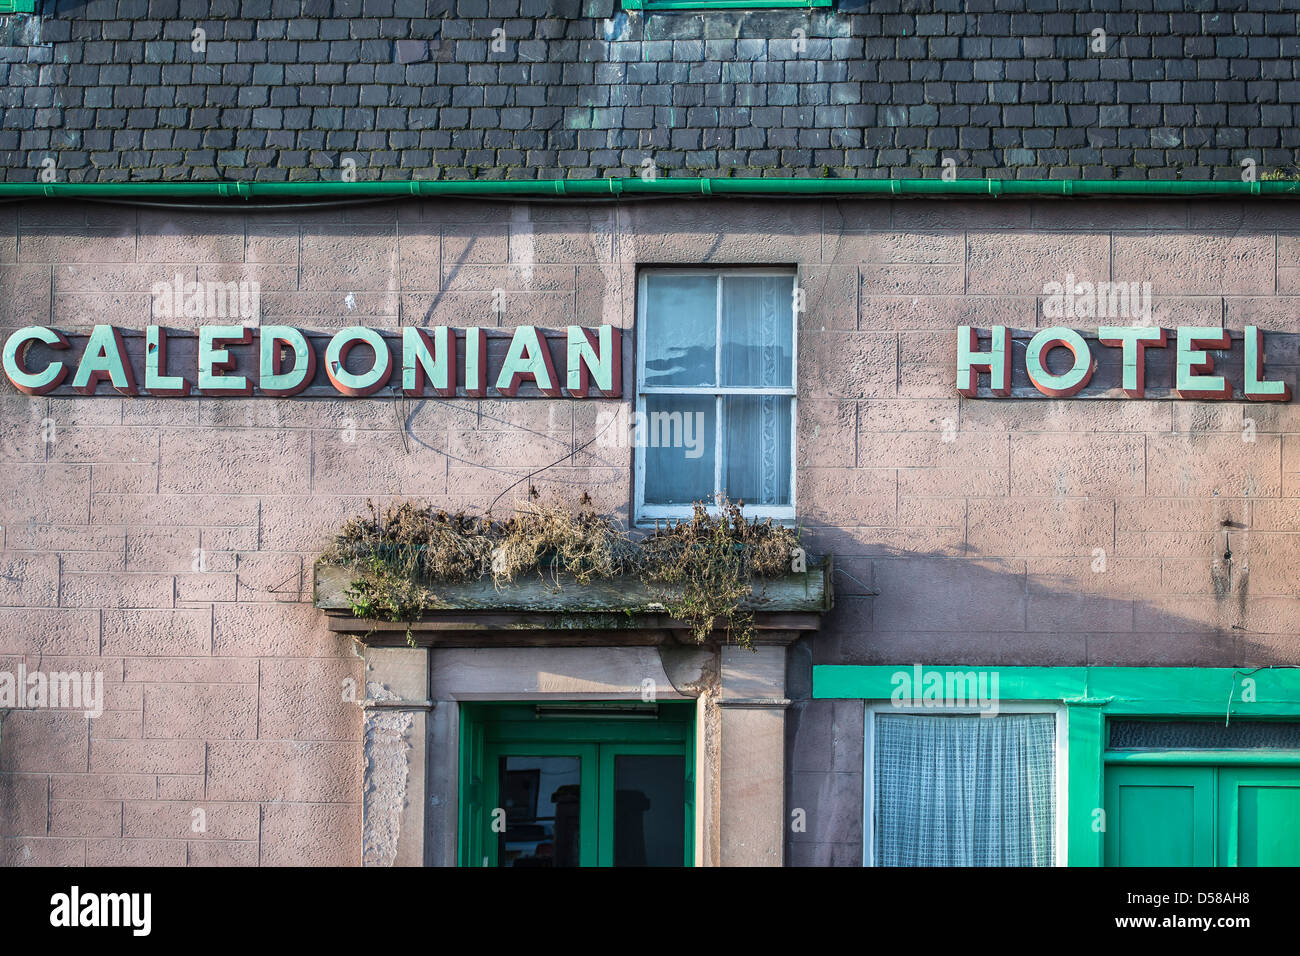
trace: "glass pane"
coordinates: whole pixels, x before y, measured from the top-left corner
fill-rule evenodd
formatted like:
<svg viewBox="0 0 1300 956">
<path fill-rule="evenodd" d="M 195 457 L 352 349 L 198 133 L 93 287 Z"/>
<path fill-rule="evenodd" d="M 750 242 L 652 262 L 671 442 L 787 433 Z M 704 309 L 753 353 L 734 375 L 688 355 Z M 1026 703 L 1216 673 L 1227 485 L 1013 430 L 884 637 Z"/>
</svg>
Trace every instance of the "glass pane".
<svg viewBox="0 0 1300 956">
<path fill-rule="evenodd" d="M 792 350 L 793 276 L 726 276 L 723 280 L 722 305 L 722 385 L 727 386 L 792 386 Z"/>
<path fill-rule="evenodd" d="M 731 396 L 724 399 L 725 454 L 724 493 L 733 501 L 740 500 L 749 505 L 786 505 L 790 504 L 791 430 L 792 399 L 787 396 Z"/>
<path fill-rule="evenodd" d="M 620 867 L 657 866 L 684 866 L 685 812 L 685 758 L 680 755 L 616 755 L 614 774 L 615 801 L 614 836 L 614 865 Z"/>
<path fill-rule="evenodd" d="M 1051 714 L 980 716 L 912 716 L 880 714 L 875 717 L 874 776 L 874 852 L 877 865 L 916 866 L 1054 866 L 1055 788 L 1055 722 Z"/>
<path fill-rule="evenodd" d="M 635 424 L 634 441 L 645 457 L 645 503 L 650 505 L 689 504 L 702 500 L 711 500 L 714 494 L 716 446 L 715 436 L 716 400 L 710 396 L 647 395 L 645 403 L 645 413 Z"/>
<path fill-rule="evenodd" d="M 1300 749 L 1300 723 L 1266 721 L 1232 720 L 1226 727 L 1222 721 L 1195 721 L 1109 720 L 1109 747 L 1113 749 Z"/>
<path fill-rule="evenodd" d="M 649 274 L 646 281 L 645 386 L 693 386 L 714 384 L 716 372 L 717 306 L 717 276 L 706 274 L 695 276 Z"/>
<path fill-rule="evenodd" d="M 575 867 L 579 865 L 579 801 L 581 761 L 579 757 L 560 756 L 504 756 L 499 758 L 500 805 L 506 812 L 506 828 L 498 837 L 498 865 L 505 867 Z"/>
</svg>

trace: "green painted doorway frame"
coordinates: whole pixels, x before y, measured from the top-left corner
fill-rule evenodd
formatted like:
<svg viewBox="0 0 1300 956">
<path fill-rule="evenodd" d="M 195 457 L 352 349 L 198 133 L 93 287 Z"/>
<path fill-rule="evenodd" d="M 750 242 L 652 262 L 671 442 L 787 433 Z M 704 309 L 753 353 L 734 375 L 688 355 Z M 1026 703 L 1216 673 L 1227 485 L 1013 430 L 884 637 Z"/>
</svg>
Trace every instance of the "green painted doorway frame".
<svg viewBox="0 0 1300 956">
<path fill-rule="evenodd" d="M 594 834 L 596 839 L 580 839 L 580 866 L 613 866 L 613 813 L 598 813 L 598 807 L 613 807 L 615 758 L 622 755 L 682 755 L 685 773 L 683 855 L 684 866 L 694 865 L 695 701 L 660 701 L 655 716 L 610 712 L 610 704 L 630 704 L 623 701 L 461 703 L 460 708 L 460 782 L 458 858 L 459 866 L 497 866 L 497 841 L 490 838 L 491 797 L 499 788 L 497 757 L 505 754 L 575 756 L 582 758 L 580 793 L 593 796 L 580 802 L 579 834 Z"/>
<path fill-rule="evenodd" d="M 975 674 L 997 675 L 999 701 L 1058 702 L 1066 706 L 1067 736 L 1066 772 L 1067 776 L 1067 864 L 1073 866 L 1102 866 L 1104 861 L 1105 766 L 1134 763 L 1180 765 L 1231 763 L 1256 767 L 1300 765 L 1300 754 L 1295 751 L 1189 751 L 1127 752 L 1106 750 L 1106 719 L 1114 716 L 1164 718 L 1300 719 L 1300 668 L 1117 667 L 1007 667 L 952 664 L 921 667 L 923 672 Z M 889 702 L 905 680 L 910 684 L 916 664 L 892 665 L 817 665 L 813 667 L 813 698 Z"/>
</svg>

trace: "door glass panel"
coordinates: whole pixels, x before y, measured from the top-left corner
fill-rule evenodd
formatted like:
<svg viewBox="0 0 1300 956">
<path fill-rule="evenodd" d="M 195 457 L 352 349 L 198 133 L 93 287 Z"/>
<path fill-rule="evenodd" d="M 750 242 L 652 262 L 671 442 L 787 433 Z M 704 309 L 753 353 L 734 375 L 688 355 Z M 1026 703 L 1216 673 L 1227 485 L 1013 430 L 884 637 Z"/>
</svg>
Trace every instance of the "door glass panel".
<svg viewBox="0 0 1300 956">
<path fill-rule="evenodd" d="M 579 865 L 579 807 L 581 758 L 566 756 L 503 756 L 499 758 L 500 805 L 505 811 L 505 830 L 498 835 L 498 864 L 505 867 L 575 867 Z"/>
<path fill-rule="evenodd" d="M 615 756 L 614 773 L 614 866 L 684 866 L 685 812 L 685 761 L 682 755 L 642 755 L 620 754 Z"/>
</svg>

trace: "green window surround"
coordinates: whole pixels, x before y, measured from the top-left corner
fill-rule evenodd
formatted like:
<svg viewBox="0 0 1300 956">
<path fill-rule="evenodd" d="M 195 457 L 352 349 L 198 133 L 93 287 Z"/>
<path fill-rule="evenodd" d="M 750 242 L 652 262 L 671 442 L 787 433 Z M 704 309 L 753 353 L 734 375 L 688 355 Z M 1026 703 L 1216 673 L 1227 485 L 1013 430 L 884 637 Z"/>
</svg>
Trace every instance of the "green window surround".
<svg viewBox="0 0 1300 956">
<path fill-rule="evenodd" d="M 1097 828 L 1098 810 L 1115 805 L 1117 784 L 1182 786 L 1180 774 L 1194 787 L 1197 801 L 1201 792 L 1242 793 L 1242 833 L 1255 825 L 1255 801 L 1265 799 L 1250 788 L 1252 774 L 1286 783 L 1273 782 L 1266 795 L 1290 814 L 1300 753 L 1281 750 L 1107 750 L 1107 719 L 1119 717 L 1267 720 L 1300 720 L 1300 669 L 1274 668 L 1122 667 L 987 667 L 939 665 L 924 671 L 989 673 L 998 675 L 998 700 L 1064 704 L 1066 712 L 1066 806 L 1057 809 L 1066 815 L 1067 862 L 1072 866 L 1100 866 L 1107 858 L 1107 831 Z M 823 665 L 813 667 L 813 698 L 888 702 L 896 689 L 896 674 L 912 671 L 912 665 L 879 666 Z M 1217 851 L 1221 862 L 1237 862 L 1236 850 L 1222 824 L 1208 821 L 1220 850 L 1203 841 L 1190 850 L 1198 863 L 1207 861 Z M 1192 768 L 1214 766 L 1214 780 Z M 1202 812 L 1200 802 L 1192 802 L 1187 812 L 1193 816 Z M 1109 836 L 1113 847 L 1118 830 L 1111 826 Z M 1284 819 L 1279 808 L 1270 819 Z M 1107 801 L 1107 780 L 1113 792 Z"/>
<path fill-rule="evenodd" d="M 810 8 L 827 8 L 832 6 L 833 0 L 623 0 L 622 5 L 624 10 L 645 11 L 734 10 L 787 9 Z"/>
<path fill-rule="evenodd" d="M 0 14 L 23 13 L 34 13 L 36 0 L 0 0 Z"/>
</svg>

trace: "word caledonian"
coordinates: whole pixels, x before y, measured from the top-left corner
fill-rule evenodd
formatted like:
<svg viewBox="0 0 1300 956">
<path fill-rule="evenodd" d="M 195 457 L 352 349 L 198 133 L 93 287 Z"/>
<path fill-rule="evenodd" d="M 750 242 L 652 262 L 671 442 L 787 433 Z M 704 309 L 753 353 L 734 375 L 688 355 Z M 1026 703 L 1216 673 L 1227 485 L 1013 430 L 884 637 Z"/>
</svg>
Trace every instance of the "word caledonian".
<svg viewBox="0 0 1300 956">
<path fill-rule="evenodd" d="M 182 396 L 295 396 L 309 389 L 317 378 L 319 346 L 323 345 L 324 373 L 334 393 L 355 397 L 369 396 L 390 385 L 400 373 L 400 389 L 408 396 L 428 395 L 484 397 L 490 385 L 497 394 L 514 397 L 524 384 L 533 384 L 541 396 L 621 397 L 621 330 L 607 325 L 594 328 L 571 326 L 550 338 L 537 326 L 520 326 L 510 330 L 406 327 L 388 332 L 360 326 L 346 327 L 326 337 L 288 326 L 209 325 L 189 334 L 152 325 L 143 329 L 143 354 L 134 356 L 122 328 L 97 324 L 89 333 L 77 336 L 81 354 L 64 357 L 73 347 L 72 336 L 51 328 L 31 325 L 9 335 L 3 349 L 3 369 L 11 384 L 26 395 L 43 395 L 56 390 L 71 376 L 71 391 L 92 396 L 103 382 L 121 395 Z M 563 351 L 565 378 L 558 378 L 552 348 Z M 510 339 L 502 355 L 489 349 L 489 331 L 495 340 Z"/>
</svg>

